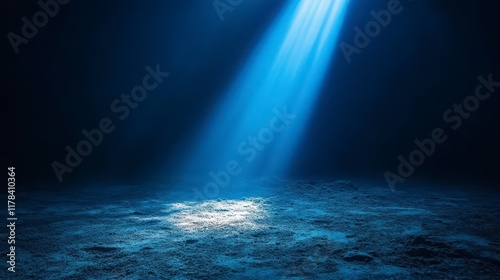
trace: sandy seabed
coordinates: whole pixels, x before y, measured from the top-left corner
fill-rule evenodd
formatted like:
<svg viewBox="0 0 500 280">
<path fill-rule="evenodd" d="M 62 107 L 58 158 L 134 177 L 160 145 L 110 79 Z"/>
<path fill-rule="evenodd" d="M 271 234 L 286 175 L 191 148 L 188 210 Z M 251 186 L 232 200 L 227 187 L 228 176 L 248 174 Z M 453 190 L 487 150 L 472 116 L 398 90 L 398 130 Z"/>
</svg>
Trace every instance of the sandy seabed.
<svg viewBox="0 0 500 280">
<path fill-rule="evenodd" d="M 19 194 L 17 212 L 16 274 L 8 273 L 8 279 L 278 279 L 500 279 L 500 197 L 492 193 L 464 189 L 414 186 L 392 192 L 385 185 L 374 183 L 352 183 L 348 181 L 284 181 L 270 178 L 243 183 L 221 190 L 220 198 L 201 201 L 191 201 L 192 193 L 165 191 L 163 186 L 96 186 L 68 191 Z"/>
</svg>

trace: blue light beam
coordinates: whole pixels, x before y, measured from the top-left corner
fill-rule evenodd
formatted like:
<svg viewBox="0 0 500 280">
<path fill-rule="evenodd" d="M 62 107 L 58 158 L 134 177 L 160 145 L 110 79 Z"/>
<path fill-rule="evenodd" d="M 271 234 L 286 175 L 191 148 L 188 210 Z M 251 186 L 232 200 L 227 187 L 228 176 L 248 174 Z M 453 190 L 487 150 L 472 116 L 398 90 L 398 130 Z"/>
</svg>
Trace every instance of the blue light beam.
<svg viewBox="0 0 500 280">
<path fill-rule="evenodd" d="M 281 175 L 289 165 L 296 147 L 299 143 L 316 100 L 323 80 L 330 64 L 337 38 L 349 0 L 308 0 L 304 1 L 290 1 L 259 44 L 228 89 L 222 100 L 213 110 L 199 136 L 194 140 L 193 147 L 182 172 L 186 176 L 206 175 L 210 171 L 224 170 L 228 161 L 236 161 L 246 173 L 259 173 L 263 175 Z M 258 139 L 258 132 L 267 127 L 273 118 L 273 108 L 283 112 L 285 107 L 287 112 L 296 116 L 284 130 L 267 137 L 264 144 L 257 147 L 251 144 L 248 137 L 254 134 Z M 248 164 L 258 157 L 258 164 Z"/>
</svg>

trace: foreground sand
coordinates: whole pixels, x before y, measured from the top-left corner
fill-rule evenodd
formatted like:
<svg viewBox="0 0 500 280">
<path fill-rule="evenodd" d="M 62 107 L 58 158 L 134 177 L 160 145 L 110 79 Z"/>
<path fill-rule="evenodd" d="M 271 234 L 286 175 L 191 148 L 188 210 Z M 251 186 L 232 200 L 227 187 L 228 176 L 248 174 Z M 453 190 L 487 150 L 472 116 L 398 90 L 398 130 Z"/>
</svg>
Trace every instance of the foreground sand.
<svg viewBox="0 0 500 280">
<path fill-rule="evenodd" d="M 345 181 L 282 181 L 275 179 L 266 179 L 239 184 L 221 191 L 221 198 L 202 201 L 191 201 L 192 193 L 170 192 L 161 186 L 100 187 L 96 186 L 70 191 L 19 194 L 18 211 L 17 271 L 12 279 L 431 279 L 500 279 L 500 197 L 486 192 L 452 188 L 416 187 L 391 192 L 387 187 L 375 184 L 355 184 Z"/>
</svg>

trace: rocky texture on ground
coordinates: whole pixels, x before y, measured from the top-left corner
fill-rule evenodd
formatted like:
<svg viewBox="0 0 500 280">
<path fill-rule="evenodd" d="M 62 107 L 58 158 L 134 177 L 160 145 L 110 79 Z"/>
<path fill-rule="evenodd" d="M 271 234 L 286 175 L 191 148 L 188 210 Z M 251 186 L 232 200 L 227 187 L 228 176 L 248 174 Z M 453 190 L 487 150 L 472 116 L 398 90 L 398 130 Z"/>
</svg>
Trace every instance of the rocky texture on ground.
<svg viewBox="0 0 500 280">
<path fill-rule="evenodd" d="M 388 187 L 344 181 L 283 181 L 275 178 L 237 184 L 221 191 L 219 198 L 202 201 L 192 201 L 190 193 L 168 191 L 163 186 L 105 187 L 90 187 L 83 189 L 50 193 L 19 194 L 18 219 L 17 270 L 14 279 L 273 279 L 500 279 L 500 197 L 490 193 L 460 189 L 432 187 L 416 187 L 392 192 Z"/>
</svg>

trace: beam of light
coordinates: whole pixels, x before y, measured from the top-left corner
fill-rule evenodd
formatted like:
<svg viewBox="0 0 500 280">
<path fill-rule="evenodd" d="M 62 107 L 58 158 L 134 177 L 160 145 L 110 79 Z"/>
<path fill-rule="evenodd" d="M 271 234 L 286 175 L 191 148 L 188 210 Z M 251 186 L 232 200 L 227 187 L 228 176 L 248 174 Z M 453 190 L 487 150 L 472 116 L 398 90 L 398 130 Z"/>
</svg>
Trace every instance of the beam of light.
<svg viewBox="0 0 500 280">
<path fill-rule="evenodd" d="M 227 161 L 236 160 L 245 172 L 251 170 L 254 174 L 271 175 L 280 175 L 289 165 L 295 149 L 300 140 L 312 110 L 331 61 L 337 38 L 349 0 L 307 0 L 305 1 L 290 1 L 264 36 L 228 89 L 221 102 L 213 110 L 199 136 L 195 140 L 192 155 L 187 157 L 187 162 L 181 172 L 185 175 L 198 175 L 207 176 L 209 171 L 225 170 Z M 295 115 L 293 122 L 282 131 L 273 134 L 271 143 L 267 143 L 261 151 L 250 144 L 245 147 L 247 154 L 237 150 L 252 135 L 257 136 L 258 132 L 268 126 L 273 117 L 273 108 L 282 111 L 286 106 L 286 111 Z M 249 164 L 252 160 L 249 150 L 255 149 L 260 164 Z"/>
</svg>

